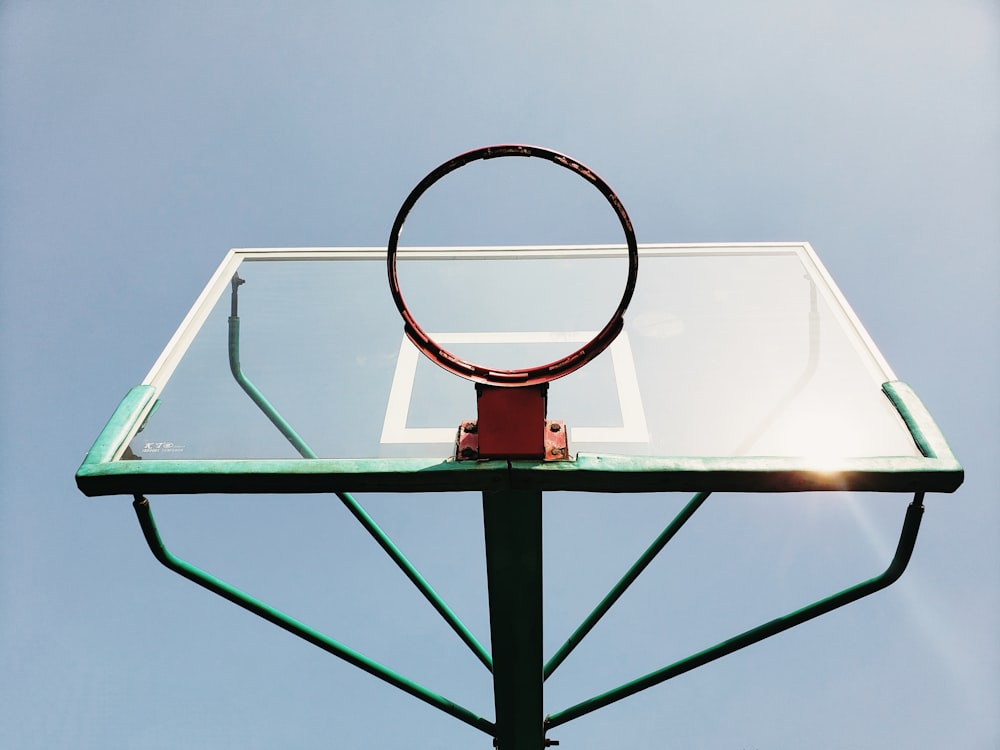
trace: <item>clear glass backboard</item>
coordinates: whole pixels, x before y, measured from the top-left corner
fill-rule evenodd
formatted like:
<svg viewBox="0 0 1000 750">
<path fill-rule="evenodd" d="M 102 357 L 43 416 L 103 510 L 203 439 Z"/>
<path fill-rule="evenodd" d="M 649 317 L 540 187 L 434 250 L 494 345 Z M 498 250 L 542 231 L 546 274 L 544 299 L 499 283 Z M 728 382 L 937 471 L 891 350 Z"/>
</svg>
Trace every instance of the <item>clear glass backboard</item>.
<svg viewBox="0 0 1000 750">
<path fill-rule="evenodd" d="M 899 382 L 807 244 L 641 245 L 638 281 L 622 332 L 599 358 L 549 386 L 548 415 L 567 424 L 571 462 L 455 462 L 456 429 L 476 414 L 475 387 L 424 358 L 407 338 L 387 288 L 384 249 L 241 249 L 231 250 L 147 377 L 127 397 L 78 474 L 79 486 L 90 494 L 181 491 L 278 491 L 478 489 L 511 483 L 542 489 L 613 490 L 674 489 L 786 490 L 817 489 L 953 490 L 961 481 L 961 469 L 912 390 Z M 625 247 L 412 248 L 399 251 L 398 268 L 410 309 L 435 340 L 459 356 L 500 368 L 536 365 L 566 355 L 594 336 L 620 297 L 626 270 Z"/>
</svg>

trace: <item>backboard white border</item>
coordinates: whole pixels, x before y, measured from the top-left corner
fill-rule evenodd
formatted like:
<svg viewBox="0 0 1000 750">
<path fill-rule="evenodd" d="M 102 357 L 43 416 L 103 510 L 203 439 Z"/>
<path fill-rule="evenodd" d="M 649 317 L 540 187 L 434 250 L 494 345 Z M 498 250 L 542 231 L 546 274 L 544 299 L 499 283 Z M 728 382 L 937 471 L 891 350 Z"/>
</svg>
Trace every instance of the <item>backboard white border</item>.
<svg viewBox="0 0 1000 750">
<path fill-rule="evenodd" d="M 622 419 L 622 427 L 569 425 L 569 438 L 571 447 L 582 443 L 648 443 L 649 436 L 631 348 L 627 335 L 623 330 L 609 347 Z M 407 427 L 407 421 L 420 352 L 404 334 L 401 340 L 395 371 L 387 403 L 380 442 L 384 444 L 420 444 L 433 443 L 454 444 L 459 425 L 433 427 Z M 593 331 L 548 331 L 544 332 L 445 332 L 428 334 L 439 344 L 524 344 L 547 343 L 587 343 L 596 335 Z"/>
</svg>

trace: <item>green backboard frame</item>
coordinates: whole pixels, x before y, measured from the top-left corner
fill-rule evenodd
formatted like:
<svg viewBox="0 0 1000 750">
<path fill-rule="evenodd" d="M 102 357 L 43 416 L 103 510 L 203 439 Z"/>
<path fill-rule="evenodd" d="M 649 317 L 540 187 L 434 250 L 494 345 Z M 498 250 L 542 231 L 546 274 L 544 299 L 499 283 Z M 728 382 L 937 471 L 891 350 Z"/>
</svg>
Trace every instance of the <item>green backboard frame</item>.
<svg viewBox="0 0 1000 750">
<path fill-rule="evenodd" d="M 893 377 L 880 385 L 882 392 L 905 426 L 915 447 L 914 454 L 817 459 L 792 456 L 669 456 L 579 451 L 568 461 L 551 462 L 514 460 L 456 461 L 453 457 L 267 458 L 125 460 L 126 448 L 154 410 L 165 381 L 156 375 L 185 353 L 184 345 L 203 324 L 209 307 L 219 302 L 233 272 L 244 260 L 307 259 L 344 255 L 378 261 L 384 249 L 313 249 L 243 249 L 230 252 L 145 382 L 129 391 L 88 453 L 76 476 L 79 488 L 88 496 L 128 494 L 389 492 L 551 490 L 610 492 L 720 491 L 738 492 L 859 491 L 894 492 L 952 492 L 963 482 L 963 470 L 925 407 L 910 387 Z M 739 253 L 795 253 L 810 269 L 856 341 L 873 361 L 884 361 L 807 243 L 775 243 L 764 245 L 642 245 L 643 256 Z M 545 253 L 545 248 L 495 248 L 496 253 Z M 428 256 L 450 257 L 457 249 L 421 249 Z M 561 249 L 584 255 L 595 252 L 595 247 Z M 602 249 L 611 255 L 622 250 Z M 892 376 L 886 364 L 880 370 Z M 385 303 L 375 297 L 370 304 Z"/>
</svg>

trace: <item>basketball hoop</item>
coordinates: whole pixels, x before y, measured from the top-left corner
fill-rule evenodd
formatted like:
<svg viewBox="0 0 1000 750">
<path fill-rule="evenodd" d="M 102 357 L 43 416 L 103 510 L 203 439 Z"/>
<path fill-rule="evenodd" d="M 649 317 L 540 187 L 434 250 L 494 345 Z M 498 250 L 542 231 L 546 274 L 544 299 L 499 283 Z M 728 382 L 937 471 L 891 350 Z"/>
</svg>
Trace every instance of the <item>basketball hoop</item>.
<svg viewBox="0 0 1000 750">
<path fill-rule="evenodd" d="M 638 250 L 636 237 L 626 210 L 612 188 L 592 170 L 569 156 L 538 146 L 510 144 L 484 147 L 464 153 L 444 163 L 429 173 L 411 192 L 398 212 L 390 234 L 387 251 L 387 263 L 390 291 L 404 322 L 406 335 L 422 353 L 444 369 L 474 382 L 501 387 L 522 387 L 543 384 L 571 373 L 596 357 L 611 344 L 623 328 L 623 317 L 634 292 L 638 270 Z M 628 274 L 624 292 L 612 317 L 594 338 L 575 351 L 550 363 L 521 369 L 495 369 L 472 363 L 450 352 L 432 339 L 413 318 L 400 291 L 396 263 L 400 233 L 413 206 L 430 187 L 446 175 L 474 161 L 513 156 L 541 158 L 563 167 L 585 179 L 603 194 L 621 223 L 628 251 Z"/>
</svg>

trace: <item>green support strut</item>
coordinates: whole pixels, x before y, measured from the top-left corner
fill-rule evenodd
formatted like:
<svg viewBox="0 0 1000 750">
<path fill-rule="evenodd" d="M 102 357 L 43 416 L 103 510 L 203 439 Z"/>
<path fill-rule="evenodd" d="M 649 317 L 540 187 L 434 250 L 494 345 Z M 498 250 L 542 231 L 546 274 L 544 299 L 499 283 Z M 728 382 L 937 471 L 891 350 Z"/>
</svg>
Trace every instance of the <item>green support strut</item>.
<svg viewBox="0 0 1000 750">
<path fill-rule="evenodd" d="M 274 608 L 175 556 L 167 549 L 159 535 L 148 500 L 137 495 L 133 505 L 146 541 L 155 558 L 170 570 L 331 654 L 471 726 L 495 737 L 495 728 L 493 723 L 469 710 L 435 693 L 296 620 Z"/>
</svg>

